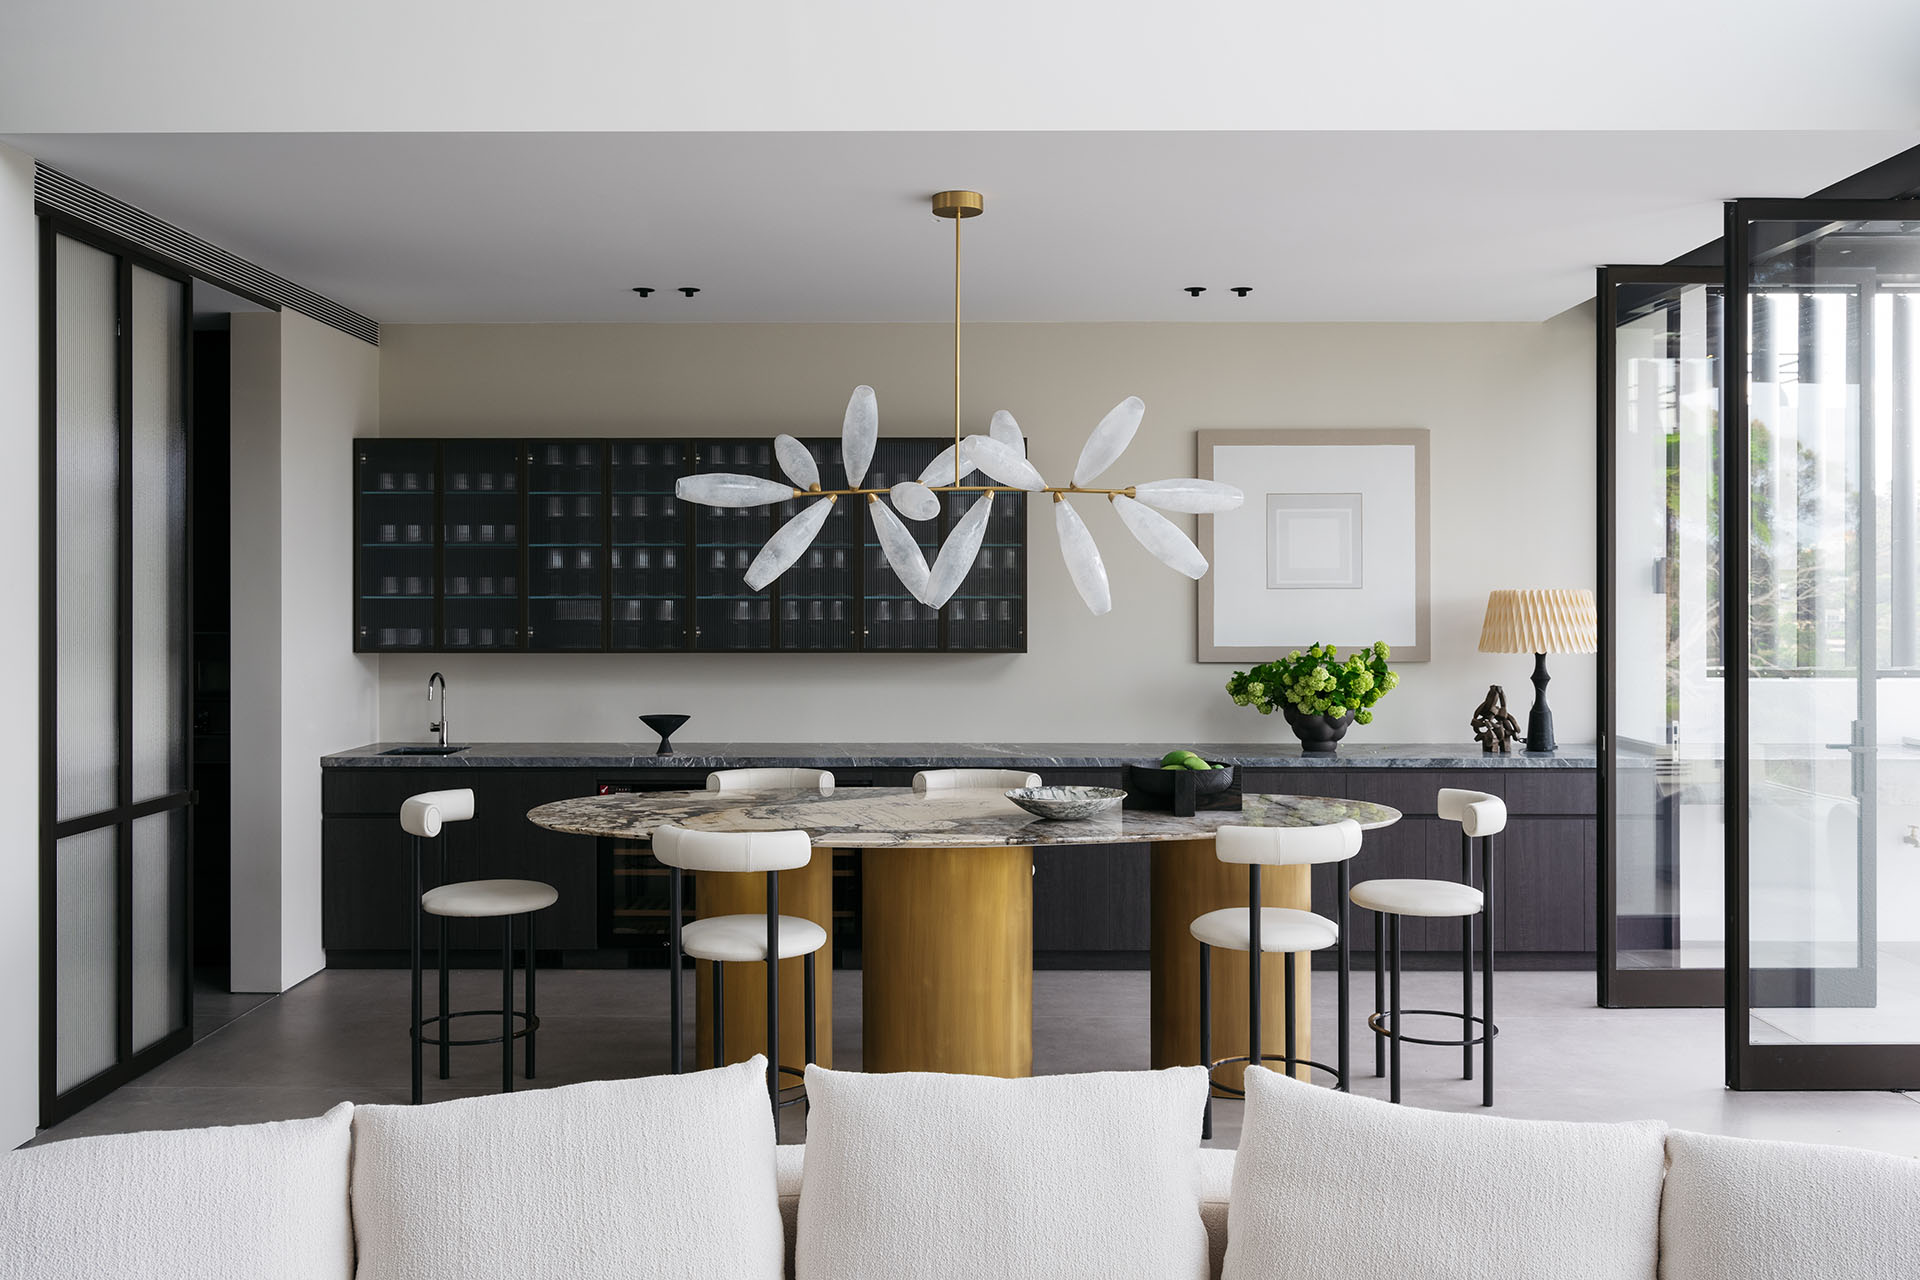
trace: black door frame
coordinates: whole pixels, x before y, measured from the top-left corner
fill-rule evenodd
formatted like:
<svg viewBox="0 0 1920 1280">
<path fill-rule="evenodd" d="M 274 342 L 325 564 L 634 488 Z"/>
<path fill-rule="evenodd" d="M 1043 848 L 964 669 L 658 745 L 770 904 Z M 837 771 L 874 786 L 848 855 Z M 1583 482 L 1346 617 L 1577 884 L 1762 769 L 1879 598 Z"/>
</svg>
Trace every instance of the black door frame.
<svg viewBox="0 0 1920 1280">
<path fill-rule="evenodd" d="M 1749 899 L 1750 879 L 1750 645 L 1747 625 L 1727 625 L 1723 633 L 1727 677 L 1725 791 L 1727 954 L 1724 995 L 1727 1086 L 1735 1090 L 1908 1089 L 1920 1086 L 1920 1044 L 1749 1044 L 1753 1003 Z M 1870 220 L 1920 220 L 1920 200 L 1841 200 L 1837 199 L 1739 199 L 1725 205 L 1726 289 L 1725 445 L 1722 457 L 1722 545 L 1743 548 L 1743 554 L 1723 556 L 1722 587 L 1726 600 L 1748 599 L 1749 467 L 1750 430 L 1748 389 L 1751 226 L 1756 221 L 1839 222 Z M 1878 680 L 1873 650 L 1874 577 L 1870 567 L 1859 575 L 1857 594 L 1861 641 L 1857 679 Z M 1853 743 L 1856 794 L 1870 800 L 1877 786 L 1870 705 L 1863 719 L 1867 741 Z M 1860 890 L 1864 921 L 1872 895 L 1874 858 L 1862 844 Z M 1862 446 L 1861 490 L 1873 491 L 1872 450 Z M 1861 563 L 1870 566 L 1875 520 L 1865 519 Z M 1861 387 L 1872 386 L 1871 350 L 1862 350 Z M 1763 984 L 1802 971 L 1761 970 Z M 1873 944 L 1870 920 L 1859 936 L 1863 952 Z M 1861 428 L 1868 432 L 1871 412 L 1863 396 Z"/>
<path fill-rule="evenodd" d="M 1722 1004 L 1725 981 L 1722 968 L 1674 969 L 1623 969 L 1618 966 L 1617 863 L 1618 828 L 1613 820 L 1617 796 L 1617 781 L 1612 762 L 1618 741 L 1615 701 L 1619 653 L 1614 604 L 1616 471 L 1614 463 L 1617 442 L 1614 368 L 1617 355 L 1617 285 L 1723 285 L 1725 273 L 1721 268 L 1647 265 L 1615 265 L 1597 269 L 1597 403 L 1598 479 L 1597 598 L 1600 623 L 1598 665 L 1599 737 L 1598 788 L 1599 882 L 1597 895 L 1596 976 L 1599 1006 L 1610 1008 L 1711 1007 Z"/>
<path fill-rule="evenodd" d="M 192 610 L 192 274 L 129 243 L 40 205 L 40 619 L 40 1121 L 43 1128 L 59 1122 L 192 1044 L 193 1018 L 193 749 L 191 727 L 194 685 Z M 118 743 L 116 801 L 112 808 L 65 821 L 57 821 L 58 530 L 57 279 L 57 242 L 62 236 L 114 256 L 116 285 L 116 409 L 119 427 L 116 714 Z M 135 802 L 133 795 L 132 572 L 132 271 L 136 266 L 182 284 L 181 388 L 187 452 L 183 516 L 185 541 L 181 724 L 187 789 Z M 58 841 L 67 837 L 110 827 L 116 834 L 116 1064 L 63 1092 L 58 1089 Z M 182 1025 L 139 1052 L 133 1050 L 132 825 L 136 819 L 176 811 L 184 812 Z"/>
</svg>

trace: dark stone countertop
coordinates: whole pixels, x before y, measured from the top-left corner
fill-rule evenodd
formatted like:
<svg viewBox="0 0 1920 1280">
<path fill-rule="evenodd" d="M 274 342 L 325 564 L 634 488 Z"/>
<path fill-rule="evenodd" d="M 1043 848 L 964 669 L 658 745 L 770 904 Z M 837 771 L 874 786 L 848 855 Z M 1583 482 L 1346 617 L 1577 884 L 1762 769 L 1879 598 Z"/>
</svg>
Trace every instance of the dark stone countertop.
<svg viewBox="0 0 1920 1280">
<path fill-rule="evenodd" d="M 1525 768 L 1595 769 L 1597 749 L 1591 744 L 1563 744 L 1556 754 L 1490 754 L 1471 744 L 1347 744 L 1330 756 L 1305 756 L 1295 744 L 1261 743 L 1170 744 L 1148 743 L 775 743 L 743 742 L 683 744 L 664 757 L 653 753 L 657 743 L 475 743 L 457 754 L 445 756 L 392 756 L 381 752 L 408 744 L 383 741 L 322 757 L 322 768 L 410 768 L 685 769 L 699 772 L 719 768 L 802 766 L 835 769 L 959 767 L 1032 768 L 1116 768 L 1126 764 L 1156 765 L 1172 746 L 1189 746 L 1210 760 L 1257 768 L 1403 768 L 1430 769 Z"/>
</svg>

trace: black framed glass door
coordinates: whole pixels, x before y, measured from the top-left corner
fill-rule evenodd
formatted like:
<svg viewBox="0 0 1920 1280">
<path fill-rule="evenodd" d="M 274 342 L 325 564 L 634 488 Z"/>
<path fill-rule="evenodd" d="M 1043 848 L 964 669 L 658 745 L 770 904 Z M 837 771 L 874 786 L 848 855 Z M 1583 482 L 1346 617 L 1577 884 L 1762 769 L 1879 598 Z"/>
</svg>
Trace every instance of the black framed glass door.
<svg viewBox="0 0 1920 1280">
<path fill-rule="evenodd" d="M 1920 668 L 1916 660 L 1916 433 L 1920 431 L 1920 201 L 1737 201 L 1728 207 L 1727 365 L 1734 375 L 1723 469 L 1726 543 L 1744 553 L 1728 557 L 1724 586 L 1732 623 L 1727 629 L 1727 1075 L 1730 1088 L 1898 1088 L 1920 1087 Z"/>
<path fill-rule="evenodd" d="M 1720 614 L 1720 483 L 1724 294 L 1720 268 L 1604 267 L 1599 276 L 1600 497 L 1601 739 L 1601 870 L 1598 956 L 1600 1003 L 1606 1007 L 1719 1006 L 1724 988 L 1724 838 L 1721 819 L 1724 746 L 1724 664 Z"/>
<path fill-rule="evenodd" d="M 59 219 L 42 219 L 41 854 L 42 1124 L 53 1124 L 191 1042 L 191 636 L 188 525 L 191 300 L 189 278 Z"/>
</svg>

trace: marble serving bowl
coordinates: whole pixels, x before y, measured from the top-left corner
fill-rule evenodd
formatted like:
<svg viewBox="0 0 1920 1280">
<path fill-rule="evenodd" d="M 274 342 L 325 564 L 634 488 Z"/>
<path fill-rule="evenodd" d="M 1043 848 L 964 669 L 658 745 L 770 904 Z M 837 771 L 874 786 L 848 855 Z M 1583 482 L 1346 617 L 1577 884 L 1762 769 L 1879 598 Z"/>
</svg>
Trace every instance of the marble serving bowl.
<svg viewBox="0 0 1920 1280">
<path fill-rule="evenodd" d="M 1043 786 L 1011 789 L 1004 793 L 1007 798 L 1023 809 L 1043 819 L 1056 820 L 1076 820 L 1094 817 L 1117 807 L 1128 793 L 1122 789 L 1086 786 Z"/>
</svg>

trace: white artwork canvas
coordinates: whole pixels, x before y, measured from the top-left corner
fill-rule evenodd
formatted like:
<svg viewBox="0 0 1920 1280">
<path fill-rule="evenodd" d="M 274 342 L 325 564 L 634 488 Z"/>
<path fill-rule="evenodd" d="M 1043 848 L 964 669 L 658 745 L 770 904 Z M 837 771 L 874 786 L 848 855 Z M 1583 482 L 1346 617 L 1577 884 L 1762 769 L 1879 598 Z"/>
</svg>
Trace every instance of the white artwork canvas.
<svg viewBox="0 0 1920 1280">
<path fill-rule="evenodd" d="M 1239 486 L 1251 499 L 1236 510 L 1200 518 L 1201 547 L 1214 569 L 1199 585 L 1198 660 L 1229 663 L 1259 661 L 1321 641 L 1352 650 L 1384 639 L 1397 661 L 1428 661 L 1428 433 L 1423 429 L 1200 431 L 1199 474 Z"/>
</svg>

